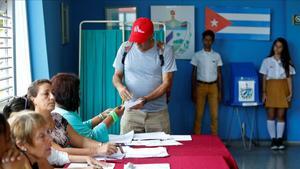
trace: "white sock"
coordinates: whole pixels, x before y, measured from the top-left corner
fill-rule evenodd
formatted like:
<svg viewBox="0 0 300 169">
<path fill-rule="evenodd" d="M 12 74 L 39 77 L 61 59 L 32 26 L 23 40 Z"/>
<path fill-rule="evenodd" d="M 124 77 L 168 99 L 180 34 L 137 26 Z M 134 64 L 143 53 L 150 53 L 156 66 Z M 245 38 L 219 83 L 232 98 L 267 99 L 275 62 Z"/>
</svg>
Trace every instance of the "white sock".
<svg viewBox="0 0 300 169">
<path fill-rule="evenodd" d="M 275 121 L 273 120 L 267 120 L 267 127 L 269 134 L 271 138 L 272 139 L 276 137 L 275 134 L 276 136 L 275 127 Z"/>
<path fill-rule="evenodd" d="M 277 122 L 277 138 L 282 138 L 283 136 L 285 126 L 285 122 Z"/>
</svg>

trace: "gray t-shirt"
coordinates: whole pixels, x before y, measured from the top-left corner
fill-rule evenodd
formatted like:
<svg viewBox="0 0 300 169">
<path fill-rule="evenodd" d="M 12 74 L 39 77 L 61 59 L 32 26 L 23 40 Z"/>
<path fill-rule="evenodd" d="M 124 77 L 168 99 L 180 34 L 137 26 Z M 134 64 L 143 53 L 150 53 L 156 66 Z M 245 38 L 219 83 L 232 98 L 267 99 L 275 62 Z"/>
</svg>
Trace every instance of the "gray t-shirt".
<svg viewBox="0 0 300 169">
<path fill-rule="evenodd" d="M 150 49 L 145 52 L 141 52 L 135 44 L 132 47 L 128 53 L 123 66 L 122 61 L 124 51 L 124 47 L 125 43 L 123 43 L 119 49 L 117 55 L 113 64 L 113 67 L 117 70 L 124 72 L 125 79 L 125 83 L 128 90 L 133 94 L 133 98 L 128 102 L 134 102 L 139 98 L 147 95 L 154 91 L 158 86 L 162 84 L 162 76 L 164 73 L 173 72 L 177 70 L 175 59 L 172 48 L 165 44 L 164 55 L 164 64 L 165 65 L 161 66 L 161 61 L 159 57 L 158 50 L 156 45 Z M 145 104 L 143 109 L 140 111 L 149 112 L 157 112 L 163 110 L 167 107 L 166 98 L 166 94 L 156 99 Z"/>
</svg>

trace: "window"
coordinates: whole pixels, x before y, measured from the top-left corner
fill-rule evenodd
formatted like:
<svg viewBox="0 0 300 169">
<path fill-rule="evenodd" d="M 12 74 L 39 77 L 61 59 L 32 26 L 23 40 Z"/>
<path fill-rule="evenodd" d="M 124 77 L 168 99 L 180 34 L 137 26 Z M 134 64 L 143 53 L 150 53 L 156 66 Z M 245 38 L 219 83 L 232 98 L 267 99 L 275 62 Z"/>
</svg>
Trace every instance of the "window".
<svg viewBox="0 0 300 169">
<path fill-rule="evenodd" d="M 118 8 L 106 8 L 105 11 L 106 16 L 106 20 L 117 20 L 128 23 L 133 23 L 136 19 L 136 7 L 122 7 Z M 121 25 L 117 25 L 109 23 L 107 25 L 107 29 L 120 29 Z M 132 29 L 131 28 L 131 26 L 129 25 L 125 25 L 125 29 L 128 30 Z"/>
<path fill-rule="evenodd" d="M 12 97 L 14 96 L 15 89 L 14 85 L 15 81 L 14 68 L 14 53 L 13 22 L 13 4 L 12 6 L 13 0 L 0 0 L 0 107 L 7 101 Z"/>
</svg>

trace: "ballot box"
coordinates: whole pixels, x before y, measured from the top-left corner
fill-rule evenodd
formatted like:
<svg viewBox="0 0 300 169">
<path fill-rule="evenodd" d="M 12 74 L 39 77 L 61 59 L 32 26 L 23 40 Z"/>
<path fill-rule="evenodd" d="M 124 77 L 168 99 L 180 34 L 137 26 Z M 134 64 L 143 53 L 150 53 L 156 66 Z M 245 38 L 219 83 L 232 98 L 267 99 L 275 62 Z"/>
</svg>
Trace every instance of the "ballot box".
<svg viewBox="0 0 300 169">
<path fill-rule="evenodd" d="M 240 62 L 236 63 L 230 63 L 230 105 L 237 106 L 256 106 L 260 103 L 259 84 L 259 80 L 258 73 L 255 68 L 254 64 L 249 62 Z"/>
<path fill-rule="evenodd" d="M 230 63 L 230 98 L 228 104 L 228 106 L 232 107 L 232 111 L 233 115 L 232 115 L 228 126 L 227 133 L 227 144 L 229 144 L 231 137 L 231 131 L 234 118 L 238 121 L 240 129 L 243 145 L 246 150 L 250 150 L 253 143 L 254 143 L 253 139 L 254 135 L 254 129 L 258 130 L 256 125 L 257 113 L 257 108 L 262 105 L 260 97 L 259 84 L 259 76 L 257 71 L 253 63 L 247 62 L 241 62 L 237 63 Z M 249 133 L 247 136 L 247 128 L 249 128 Z M 258 133 L 256 137 L 258 140 Z M 249 141 L 247 144 L 247 138 Z"/>
</svg>

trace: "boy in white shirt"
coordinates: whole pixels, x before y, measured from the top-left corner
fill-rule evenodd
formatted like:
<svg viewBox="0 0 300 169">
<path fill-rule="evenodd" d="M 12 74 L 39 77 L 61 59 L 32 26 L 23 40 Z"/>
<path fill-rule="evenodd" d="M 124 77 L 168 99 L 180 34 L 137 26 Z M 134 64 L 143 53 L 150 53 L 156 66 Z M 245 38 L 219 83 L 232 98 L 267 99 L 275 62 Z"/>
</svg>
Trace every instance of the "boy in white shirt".
<svg viewBox="0 0 300 169">
<path fill-rule="evenodd" d="M 222 87 L 221 74 L 221 66 L 223 65 L 222 60 L 220 54 L 212 50 L 212 45 L 214 41 L 215 37 L 214 31 L 207 30 L 202 33 L 203 49 L 195 54 L 191 61 L 192 66 L 193 64 L 192 83 L 192 96 L 193 100 L 196 105 L 196 109 L 194 127 L 194 134 L 201 134 L 201 126 L 203 114 L 204 112 L 206 99 L 207 99 L 210 107 L 211 121 L 211 132 L 214 136 L 218 134 L 218 102 L 221 101 L 222 94 L 221 85 Z"/>
</svg>

